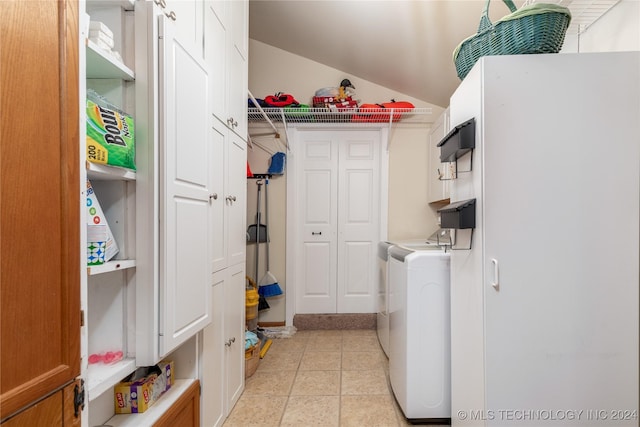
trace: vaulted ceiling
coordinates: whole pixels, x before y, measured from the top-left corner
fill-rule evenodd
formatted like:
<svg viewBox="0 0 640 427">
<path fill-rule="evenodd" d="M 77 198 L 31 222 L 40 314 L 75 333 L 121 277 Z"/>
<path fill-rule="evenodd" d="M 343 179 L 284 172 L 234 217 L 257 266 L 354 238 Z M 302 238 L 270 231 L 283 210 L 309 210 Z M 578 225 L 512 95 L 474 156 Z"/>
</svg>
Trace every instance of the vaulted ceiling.
<svg viewBox="0 0 640 427">
<path fill-rule="evenodd" d="M 452 57 L 453 50 L 462 40 L 476 33 L 485 2 L 480 0 L 250 0 L 249 31 L 250 38 L 326 65 L 418 99 L 440 106 L 447 106 L 451 95 L 459 83 Z M 501 0 L 493 0 L 490 5 L 490 19 L 494 21 L 511 12 Z M 548 2 L 565 4 L 570 7 L 586 2 L 601 4 L 615 4 L 616 0 L 548 0 Z M 521 7 L 524 0 L 516 0 L 515 5 Z"/>
</svg>

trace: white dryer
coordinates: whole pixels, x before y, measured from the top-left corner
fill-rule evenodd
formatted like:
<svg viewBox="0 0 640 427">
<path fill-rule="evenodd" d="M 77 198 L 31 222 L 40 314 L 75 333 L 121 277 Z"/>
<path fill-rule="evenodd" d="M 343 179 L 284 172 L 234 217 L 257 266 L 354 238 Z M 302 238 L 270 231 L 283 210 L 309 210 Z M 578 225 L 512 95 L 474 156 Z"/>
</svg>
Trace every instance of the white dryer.
<svg viewBox="0 0 640 427">
<path fill-rule="evenodd" d="M 416 420 L 444 421 L 451 418 L 450 353 L 450 254 L 433 245 L 394 245 L 389 250 L 389 293 L 388 297 L 389 335 L 389 360 L 390 382 L 397 401 L 407 419 Z"/>
<path fill-rule="evenodd" d="M 378 296 L 377 327 L 378 340 L 386 356 L 389 357 L 389 318 L 388 314 L 389 294 L 388 251 L 392 246 L 397 245 L 404 246 L 410 248 L 424 249 L 426 247 L 436 247 L 436 243 L 423 239 L 414 239 L 410 240 L 405 240 L 397 242 L 380 241 L 378 245 Z"/>
<path fill-rule="evenodd" d="M 377 324 L 377 333 L 379 342 L 385 354 L 389 357 L 389 330 L 388 307 L 388 249 L 394 244 L 386 241 L 380 241 L 378 245 L 378 301 Z"/>
</svg>

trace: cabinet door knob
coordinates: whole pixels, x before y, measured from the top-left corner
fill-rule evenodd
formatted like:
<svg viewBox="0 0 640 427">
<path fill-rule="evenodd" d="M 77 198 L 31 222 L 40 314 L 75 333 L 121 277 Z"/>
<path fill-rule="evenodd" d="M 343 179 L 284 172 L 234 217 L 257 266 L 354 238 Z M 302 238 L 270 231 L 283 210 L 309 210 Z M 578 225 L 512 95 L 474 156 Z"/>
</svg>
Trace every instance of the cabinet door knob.
<svg viewBox="0 0 640 427">
<path fill-rule="evenodd" d="M 231 195 L 232 196 L 228 196 L 227 195 L 226 200 L 230 202 L 235 202 L 237 200 L 236 197 Z"/>
<path fill-rule="evenodd" d="M 227 120 L 227 124 L 230 126 L 233 126 L 233 121 L 234 121 L 233 117 L 229 117 Z"/>
<path fill-rule="evenodd" d="M 322 235 L 322 232 L 312 232 L 312 235 Z"/>
<path fill-rule="evenodd" d="M 174 21 L 176 21 L 177 17 L 175 12 L 173 11 L 164 14 L 168 17 L 168 18 Z"/>
<path fill-rule="evenodd" d="M 209 195 L 209 199 L 210 201 L 213 200 L 217 200 L 218 196 L 217 193 L 214 193 Z"/>
<path fill-rule="evenodd" d="M 164 9 L 166 6 L 166 1 L 164 0 L 154 0 L 154 3 Z"/>
</svg>

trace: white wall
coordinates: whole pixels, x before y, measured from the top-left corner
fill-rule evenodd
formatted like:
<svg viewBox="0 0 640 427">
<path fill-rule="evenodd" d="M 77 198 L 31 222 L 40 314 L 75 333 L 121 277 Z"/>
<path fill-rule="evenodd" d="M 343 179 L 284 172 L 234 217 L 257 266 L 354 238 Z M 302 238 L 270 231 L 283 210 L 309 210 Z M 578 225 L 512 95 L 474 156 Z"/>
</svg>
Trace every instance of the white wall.
<svg viewBox="0 0 640 427">
<path fill-rule="evenodd" d="M 618 51 L 640 51 L 640 0 L 622 0 L 579 35 L 567 35 L 562 52 L 595 52 Z"/>
<path fill-rule="evenodd" d="M 441 112 L 442 108 L 380 86 L 341 71 L 253 40 L 249 42 L 249 90 L 257 99 L 279 92 L 292 94 L 299 103 L 310 104 L 316 90 L 323 87 L 337 86 L 342 79 L 349 78 L 356 88 L 355 98 L 364 103 L 386 102 L 392 99 L 411 102 L 417 107 L 432 108 L 433 114 L 426 118 L 429 124 L 393 126 L 390 140 L 388 239 L 406 239 L 427 236 L 437 229 L 434 211 L 429 206 L 427 200 L 427 135 L 431 124 Z M 285 270 L 286 194 L 286 175 L 272 178 L 269 185 L 270 271 L 274 274 L 282 288 L 286 291 Z M 253 140 L 273 151 L 283 151 L 286 136 L 283 130 L 279 140 L 272 135 L 263 135 L 270 131 L 262 127 L 251 126 L 250 133 Z M 283 322 L 285 317 L 284 298 L 277 297 L 268 299 L 271 309 L 260 313 L 260 322 Z M 271 154 L 254 145 L 248 152 L 248 159 L 253 173 L 266 172 Z M 247 220 L 249 224 L 254 223 L 256 208 L 256 186 L 254 180 L 249 180 Z M 255 272 L 255 245 L 249 245 L 247 257 L 247 274 L 253 278 Z M 260 247 L 260 271 L 258 279 L 265 273 L 265 244 Z"/>
<path fill-rule="evenodd" d="M 640 50 L 640 1 L 636 0 L 623 0 L 614 7 L 588 28 L 585 32 L 580 35 L 579 42 L 579 52 L 626 51 L 636 51 Z"/>
</svg>

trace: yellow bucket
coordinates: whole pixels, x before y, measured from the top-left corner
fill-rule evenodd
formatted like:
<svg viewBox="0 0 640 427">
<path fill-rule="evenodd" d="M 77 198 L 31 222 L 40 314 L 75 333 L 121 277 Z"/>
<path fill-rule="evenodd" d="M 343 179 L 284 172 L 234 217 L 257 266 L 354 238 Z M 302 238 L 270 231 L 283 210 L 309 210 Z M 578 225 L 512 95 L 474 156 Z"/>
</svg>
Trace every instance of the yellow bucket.
<svg viewBox="0 0 640 427">
<path fill-rule="evenodd" d="M 247 279 L 251 287 L 246 289 L 246 320 L 256 319 L 258 312 L 259 296 L 255 282 L 247 276 Z"/>
</svg>

